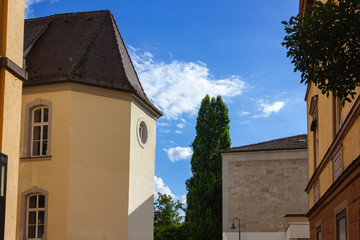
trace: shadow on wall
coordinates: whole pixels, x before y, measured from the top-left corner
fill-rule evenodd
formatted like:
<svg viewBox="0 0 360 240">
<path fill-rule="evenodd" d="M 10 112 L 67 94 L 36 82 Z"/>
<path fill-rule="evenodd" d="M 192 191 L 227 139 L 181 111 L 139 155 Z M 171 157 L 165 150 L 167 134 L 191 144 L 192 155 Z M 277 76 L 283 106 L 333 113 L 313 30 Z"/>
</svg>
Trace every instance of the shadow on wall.
<svg viewBox="0 0 360 240">
<path fill-rule="evenodd" d="M 128 220 L 128 240 L 152 240 L 153 238 L 153 230 L 154 208 L 154 194 L 152 194 L 149 198 L 138 207 L 133 212 L 129 213 Z"/>
</svg>

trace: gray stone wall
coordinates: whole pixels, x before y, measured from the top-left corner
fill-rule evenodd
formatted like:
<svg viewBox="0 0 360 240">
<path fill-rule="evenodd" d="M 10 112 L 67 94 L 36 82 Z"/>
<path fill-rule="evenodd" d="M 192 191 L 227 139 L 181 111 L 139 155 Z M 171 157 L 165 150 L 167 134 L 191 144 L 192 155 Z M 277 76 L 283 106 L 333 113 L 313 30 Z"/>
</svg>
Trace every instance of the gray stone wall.
<svg viewBox="0 0 360 240">
<path fill-rule="evenodd" d="M 223 181 L 225 181 L 223 192 L 223 203 L 228 206 L 223 206 L 223 210 L 227 211 L 223 227 L 226 232 L 231 231 L 230 227 L 235 216 L 241 218 L 241 232 L 284 232 L 286 229 L 285 214 L 305 214 L 308 209 L 308 197 L 304 190 L 307 183 L 307 154 L 306 150 L 299 150 L 291 151 L 287 151 L 252 153 L 237 153 L 223 154 Z"/>
</svg>

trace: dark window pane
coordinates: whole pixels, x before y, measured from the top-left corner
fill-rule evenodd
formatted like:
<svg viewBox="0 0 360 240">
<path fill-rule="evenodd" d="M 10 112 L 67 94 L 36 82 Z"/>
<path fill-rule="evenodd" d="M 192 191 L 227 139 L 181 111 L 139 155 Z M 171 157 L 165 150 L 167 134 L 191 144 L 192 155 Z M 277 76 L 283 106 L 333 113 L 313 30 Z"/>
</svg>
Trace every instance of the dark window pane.
<svg viewBox="0 0 360 240">
<path fill-rule="evenodd" d="M 35 238 L 35 230 L 36 226 L 28 226 L 28 238 Z"/>
<path fill-rule="evenodd" d="M 48 110 L 49 112 L 48 108 L 45 108 L 44 111 L 44 117 L 43 122 L 48 122 Z"/>
<path fill-rule="evenodd" d="M 47 149 L 47 141 L 43 141 L 42 151 L 42 155 L 46 155 Z"/>
<path fill-rule="evenodd" d="M 43 127 L 43 138 L 45 141 L 48 137 L 48 127 L 49 126 L 45 125 Z"/>
<path fill-rule="evenodd" d="M 44 224 L 44 211 L 39 211 L 38 214 L 38 224 Z"/>
<path fill-rule="evenodd" d="M 32 129 L 34 130 L 33 133 L 33 140 L 40 140 L 41 126 L 36 126 Z"/>
<path fill-rule="evenodd" d="M 29 208 L 36 208 L 36 200 L 37 196 L 35 194 L 33 197 L 32 195 L 29 199 Z"/>
<path fill-rule="evenodd" d="M 34 121 L 35 123 L 40 122 L 41 122 L 41 110 L 43 109 L 39 109 L 35 111 L 34 114 Z"/>
<path fill-rule="evenodd" d="M 43 195 L 39 195 L 39 200 L 38 207 L 41 208 L 45 208 L 45 196 Z"/>
<path fill-rule="evenodd" d="M 39 238 L 43 238 L 44 230 L 44 225 L 39 225 L 38 228 L 38 233 L 37 237 Z"/>
<path fill-rule="evenodd" d="M 33 144 L 33 150 L 32 155 L 35 156 L 39 156 L 40 154 L 40 141 L 34 141 Z"/>
<path fill-rule="evenodd" d="M 36 212 L 32 211 L 33 212 L 29 212 L 29 215 L 28 224 L 36 224 Z"/>
<path fill-rule="evenodd" d="M 338 224 L 339 230 L 338 228 L 339 234 L 339 240 L 346 240 L 346 225 L 345 218 L 342 218 L 338 220 Z"/>
</svg>

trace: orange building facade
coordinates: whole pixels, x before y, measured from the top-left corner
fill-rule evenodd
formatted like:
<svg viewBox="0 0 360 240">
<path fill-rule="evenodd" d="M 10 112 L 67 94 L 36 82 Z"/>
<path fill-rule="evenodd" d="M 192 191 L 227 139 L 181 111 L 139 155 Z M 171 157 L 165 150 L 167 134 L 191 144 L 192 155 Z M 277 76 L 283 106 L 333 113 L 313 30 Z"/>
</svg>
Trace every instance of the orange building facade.
<svg viewBox="0 0 360 240">
<path fill-rule="evenodd" d="M 360 183 L 360 99 L 353 100 L 351 103 L 346 103 L 343 107 L 339 100 L 329 96 L 323 95 L 317 87 L 310 83 L 307 87 L 305 99 L 307 103 L 307 119 L 309 166 L 308 173 L 309 181 L 306 188 L 309 198 L 309 210 L 307 214 L 310 224 L 310 240 L 360 240 Z M 306 3 L 314 1 L 304 0 L 300 0 L 300 12 L 305 13 Z M 356 92 L 360 93 L 359 88 Z"/>
</svg>

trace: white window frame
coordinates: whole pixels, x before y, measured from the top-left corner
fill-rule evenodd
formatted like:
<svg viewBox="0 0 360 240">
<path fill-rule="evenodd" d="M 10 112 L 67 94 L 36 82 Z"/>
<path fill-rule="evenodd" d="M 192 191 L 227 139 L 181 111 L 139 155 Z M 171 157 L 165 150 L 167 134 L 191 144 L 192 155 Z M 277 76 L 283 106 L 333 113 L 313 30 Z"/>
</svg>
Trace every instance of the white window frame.
<svg viewBox="0 0 360 240">
<path fill-rule="evenodd" d="M 32 112 L 31 132 L 31 156 L 34 157 L 46 156 L 48 155 L 48 151 L 46 150 L 45 154 L 43 154 L 43 143 L 44 141 L 43 136 L 44 130 L 44 126 L 47 126 L 47 137 L 46 141 L 48 145 L 49 127 L 49 108 L 46 106 L 41 106 L 33 109 Z M 39 153 L 38 155 L 34 155 L 33 148 L 34 141 L 35 143 L 34 136 L 34 131 L 35 127 L 40 127 L 40 139 L 35 141 L 37 141 L 39 141 L 40 146 Z M 40 122 L 35 122 L 35 113 L 37 110 L 41 110 L 41 117 Z M 46 108 L 48 111 L 48 120 L 46 123 L 44 120 L 44 114 Z"/>
<path fill-rule="evenodd" d="M 45 227 L 46 229 L 45 221 L 47 212 L 46 211 L 46 197 L 44 194 L 38 193 L 34 193 L 36 194 L 32 194 L 27 197 L 27 201 L 26 206 L 27 204 L 26 215 L 26 239 L 32 240 L 37 239 L 45 239 Z M 30 223 L 28 222 L 29 220 L 29 213 L 31 212 L 35 212 L 35 224 L 32 224 L 30 225 L 35 226 L 35 238 L 29 238 L 28 235 L 28 231 Z M 43 211 L 44 213 L 44 222 L 43 224 L 39 224 L 38 220 L 38 216 L 40 211 Z M 34 196 L 36 196 L 36 207 L 34 208 L 30 208 L 30 198 Z M 44 196 L 45 201 L 43 209 L 38 206 L 39 200 L 39 196 Z M 43 237 L 39 238 L 38 235 L 38 229 L 39 225 L 43 225 L 44 227 Z"/>
<path fill-rule="evenodd" d="M 38 98 L 33 101 L 28 103 L 25 108 L 24 131 L 24 140 L 22 150 L 22 155 L 21 160 L 27 161 L 38 160 L 38 159 L 43 160 L 51 160 L 51 146 L 52 112 L 52 102 L 48 100 Z M 33 115 L 35 110 L 43 107 L 48 108 L 48 121 L 47 148 L 46 155 L 33 155 L 33 125 L 34 117 Z"/>
<path fill-rule="evenodd" d="M 148 144 L 150 135 L 149 132 L 149 128 L 147 123 L 145 119 L 146 118 L 141 117 L 138 119 L 136 131 L 137 133 L 137 137 L 139 144 L 142 148 L 146 148 L 147 144 Z"/>
<path fill-rule="evenodd" d="M 34 240 L 34 238 L 30 238 L 30 239 L 27 237 L 28 231 L 28 208 L 29 204 L 28 202 L 31 196 L 36 195 L 44 195 L 45 197 L 45 205 L 44 212 L 45 210 L 44 219 L 44 231 L 42 240 L 46 240 L 47 238 L 47 222 L 49 211 L 48 212 L 49 206 L 49 192 L 44 189 L 40 188 L 37 186 L 33 186 L 33 187 L 23 192 L 21 196 L 21 209 L 20 222 L 20 226 L 19 239 L 21 240 Z"/>
</svg>

